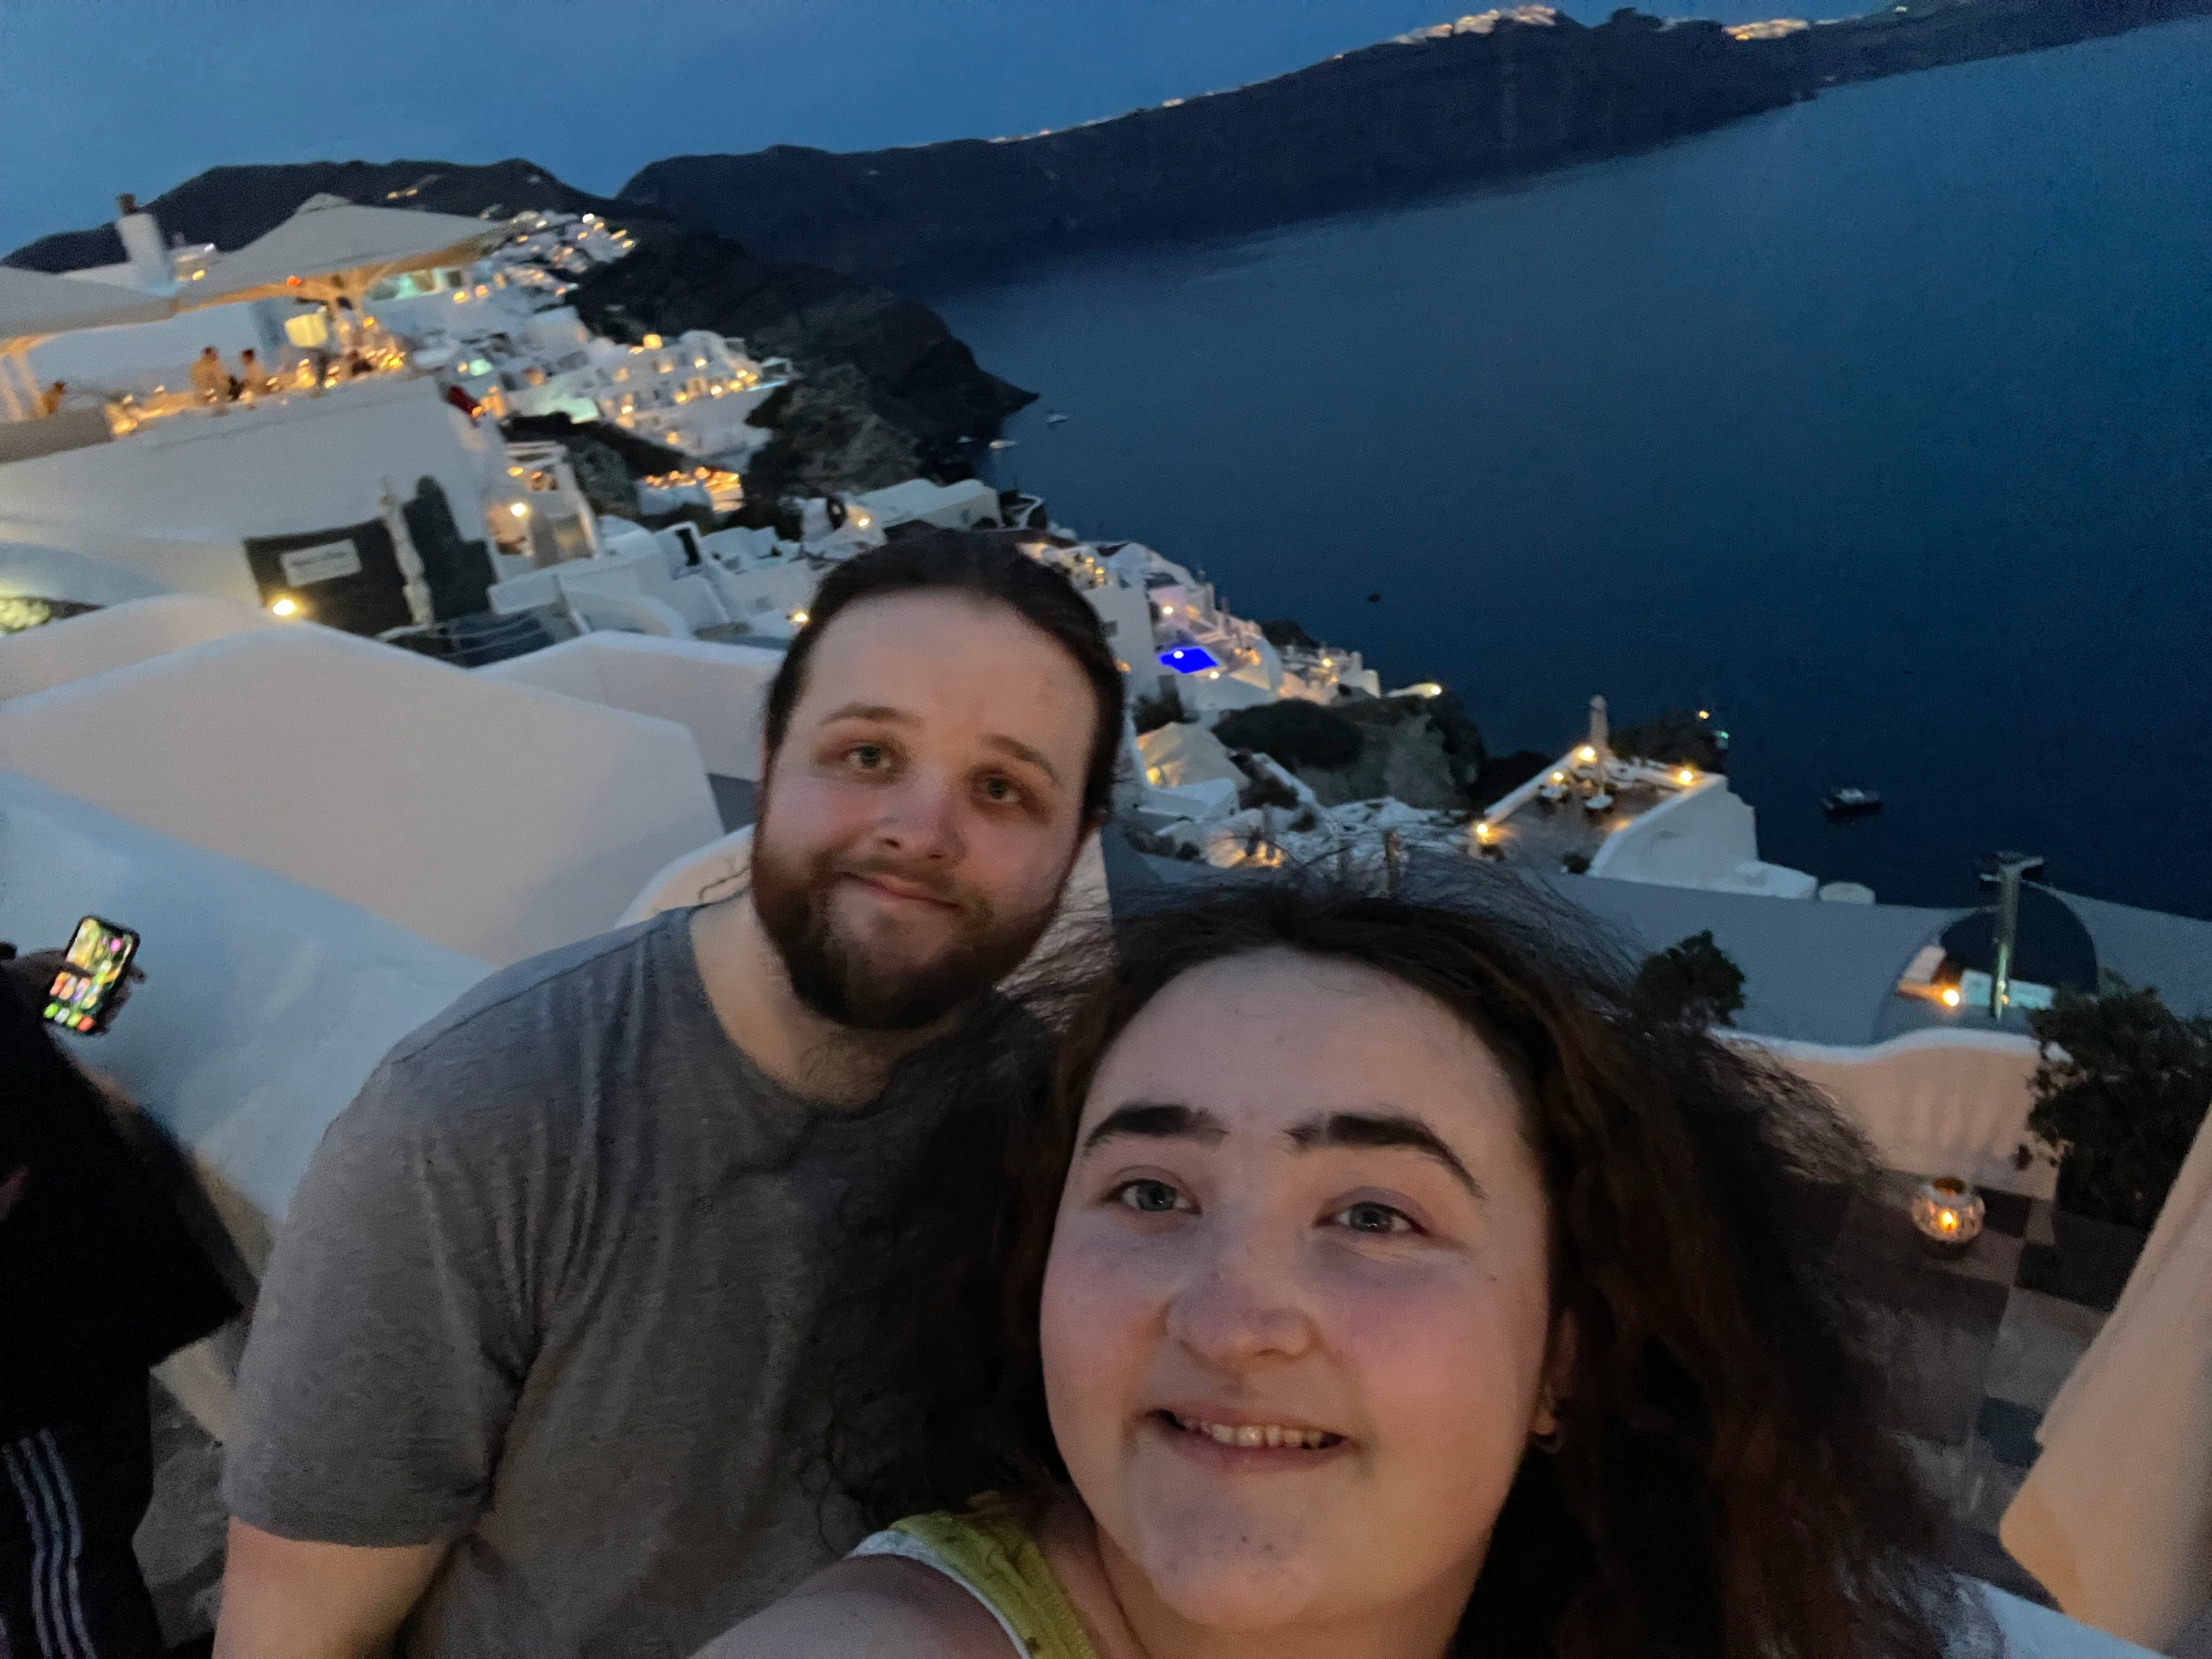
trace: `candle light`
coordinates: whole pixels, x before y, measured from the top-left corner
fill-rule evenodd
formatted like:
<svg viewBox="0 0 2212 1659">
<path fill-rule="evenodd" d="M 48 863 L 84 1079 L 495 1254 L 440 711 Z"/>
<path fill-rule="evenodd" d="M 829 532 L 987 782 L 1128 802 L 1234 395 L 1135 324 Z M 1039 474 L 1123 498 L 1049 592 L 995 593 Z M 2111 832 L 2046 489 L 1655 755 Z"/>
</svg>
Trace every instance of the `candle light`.
<svg viewBox="0 0 2212 1659">
<path fill-rule="evenodd" d="M 1910 1207 L 1911 1218 L 1932 1254 L 1948 1258 L 1960 1255 L 1983 1230 L 1986 1207 L 1984 1198 L 1963 1178 L 1946 1175 L 1928 1180 L 1916 1192 Z"/>
</svg>

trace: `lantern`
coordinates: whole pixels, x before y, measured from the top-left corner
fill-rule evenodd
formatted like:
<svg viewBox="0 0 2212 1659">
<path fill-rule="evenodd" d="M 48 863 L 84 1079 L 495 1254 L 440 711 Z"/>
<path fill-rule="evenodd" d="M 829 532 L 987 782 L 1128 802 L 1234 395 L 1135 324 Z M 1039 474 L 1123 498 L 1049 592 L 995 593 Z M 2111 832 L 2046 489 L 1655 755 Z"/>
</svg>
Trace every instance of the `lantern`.
<svg viewBox="0 0 2212 1659">
<path fill-rule="evenodd" d="M 1932 1254 L 1947 1258 L 1959 1257 L 1983 1229 L 1986 1206 L 1983 1197 L 1963 1178 L 1947 1176 L 1936 1177 L 1921 1184 L 1911 1204 L 1911 1220 Z"/>
</svg>

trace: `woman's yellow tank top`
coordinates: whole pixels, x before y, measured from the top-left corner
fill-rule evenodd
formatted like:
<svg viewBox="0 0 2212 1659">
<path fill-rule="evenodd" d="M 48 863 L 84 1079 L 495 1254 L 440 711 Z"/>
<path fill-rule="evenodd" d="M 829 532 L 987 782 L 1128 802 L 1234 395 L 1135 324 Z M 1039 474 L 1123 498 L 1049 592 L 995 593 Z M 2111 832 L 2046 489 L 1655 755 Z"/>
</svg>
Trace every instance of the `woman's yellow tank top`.
<svg viewBox="0 0 2212 1659">
<path fill-rule="evenodd" d="M 865 1540 L 854 1555 L 892 1554 L 929 1565 L 968 1589 L 991 1611 L 1019 1653 L 1031 1659 L 1096 1659 L 1096 1654 L 1064 1590 L 1030 1530 L 1018 1514 L 1000 1505 L 982 1504 L 964 1513 L 938 1512 L 908 1517 Z"/>
</svg>

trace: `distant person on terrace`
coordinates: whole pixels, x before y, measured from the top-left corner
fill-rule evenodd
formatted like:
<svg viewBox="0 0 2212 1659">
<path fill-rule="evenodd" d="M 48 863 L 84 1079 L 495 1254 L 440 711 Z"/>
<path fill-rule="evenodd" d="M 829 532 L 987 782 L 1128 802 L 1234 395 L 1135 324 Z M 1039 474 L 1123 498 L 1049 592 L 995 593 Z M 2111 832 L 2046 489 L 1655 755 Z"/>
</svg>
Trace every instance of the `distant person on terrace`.
<svg viewBox="0 0 2212 1659">
<path fill-rule="evenodd" d="M 1067 1025 L 1048 1114 L 1002 1108 L 947 1124 L 847 1262 L 854 1278 L 831 1303 L 849 1327 L 826 1347 L 840 1476 L 887 1533 L 710 1648 L 701 1659 L 1900 1659 L 1966 1654 L 1995 1631 L 1984 1607 L 1927 1559 L 1935 1526 L 1902 1449 L 1871 1414 L 1875 1380 L 1840 1316 L 1808 1214 L 1816 1183 L 1871 1182 L 1863 1146 L 1822 1098 L 1697 1031 L 1632 1014 L 1619 975 L 1577 947 L 1581 929 L 1500 875 L 1435 906 L 1285 885 L 1229 888 L 1121 926 Z"/>
<path fill-rule="evenodd" d="M 1048 927 L 1073 865 L 1104 812 L 1123 729 L 1121 678 L 1095 613 L 1064 580 L 996 535 L 935 532 L 896 541 L 834 568 L 768 693 L 750 891 L 566 948 L 499 972 L 394 1050 L 331 1129 L 292 1200 L 255 1310 L 224 1479 L 234 1520 L 216 1652 L 232 1659 L 382 1654 L 397 1637 L 409 1656 L 685 1655 L 831 1560 L 866 1530 L 822 1468 L 827 1405 L 811 1340 L 842 1243 L 915 1144 L 993 1065 L 1020 1066 L 1036 1029 L 992 993 Z"/>
<path fill-rule="evenodd" d="M 224 401 L 228 394 L 230 377 L 215 346 L 206 345 L 191 366 L 191 377 L 193 386 L 204 401 L 212 404 Z"/>
</svg>

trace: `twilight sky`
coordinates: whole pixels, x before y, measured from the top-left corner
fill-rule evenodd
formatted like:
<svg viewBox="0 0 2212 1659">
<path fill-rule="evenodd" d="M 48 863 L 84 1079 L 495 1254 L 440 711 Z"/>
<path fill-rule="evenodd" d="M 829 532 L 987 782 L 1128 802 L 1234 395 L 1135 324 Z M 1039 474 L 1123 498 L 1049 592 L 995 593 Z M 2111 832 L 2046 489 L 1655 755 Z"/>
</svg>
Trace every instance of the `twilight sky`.
<svg viewBox="0 0 2212 1659">
<path fill-rule="evenodd" d="M 210 165 L 328 159 L 490 161 L 524 155 L 582 188 L 611 194 L 647 161 L 691 151 L 745 151 L 782 141 L 844 150 L 1038 130 L 1260 78 L 1482 6 L 1486 0 L 0 0 L 0 52 L 9 94 L 0 104 L 0 253 L 44 233 L 111 218 L 118 191 L 150 198 Z"/>
</svg>

